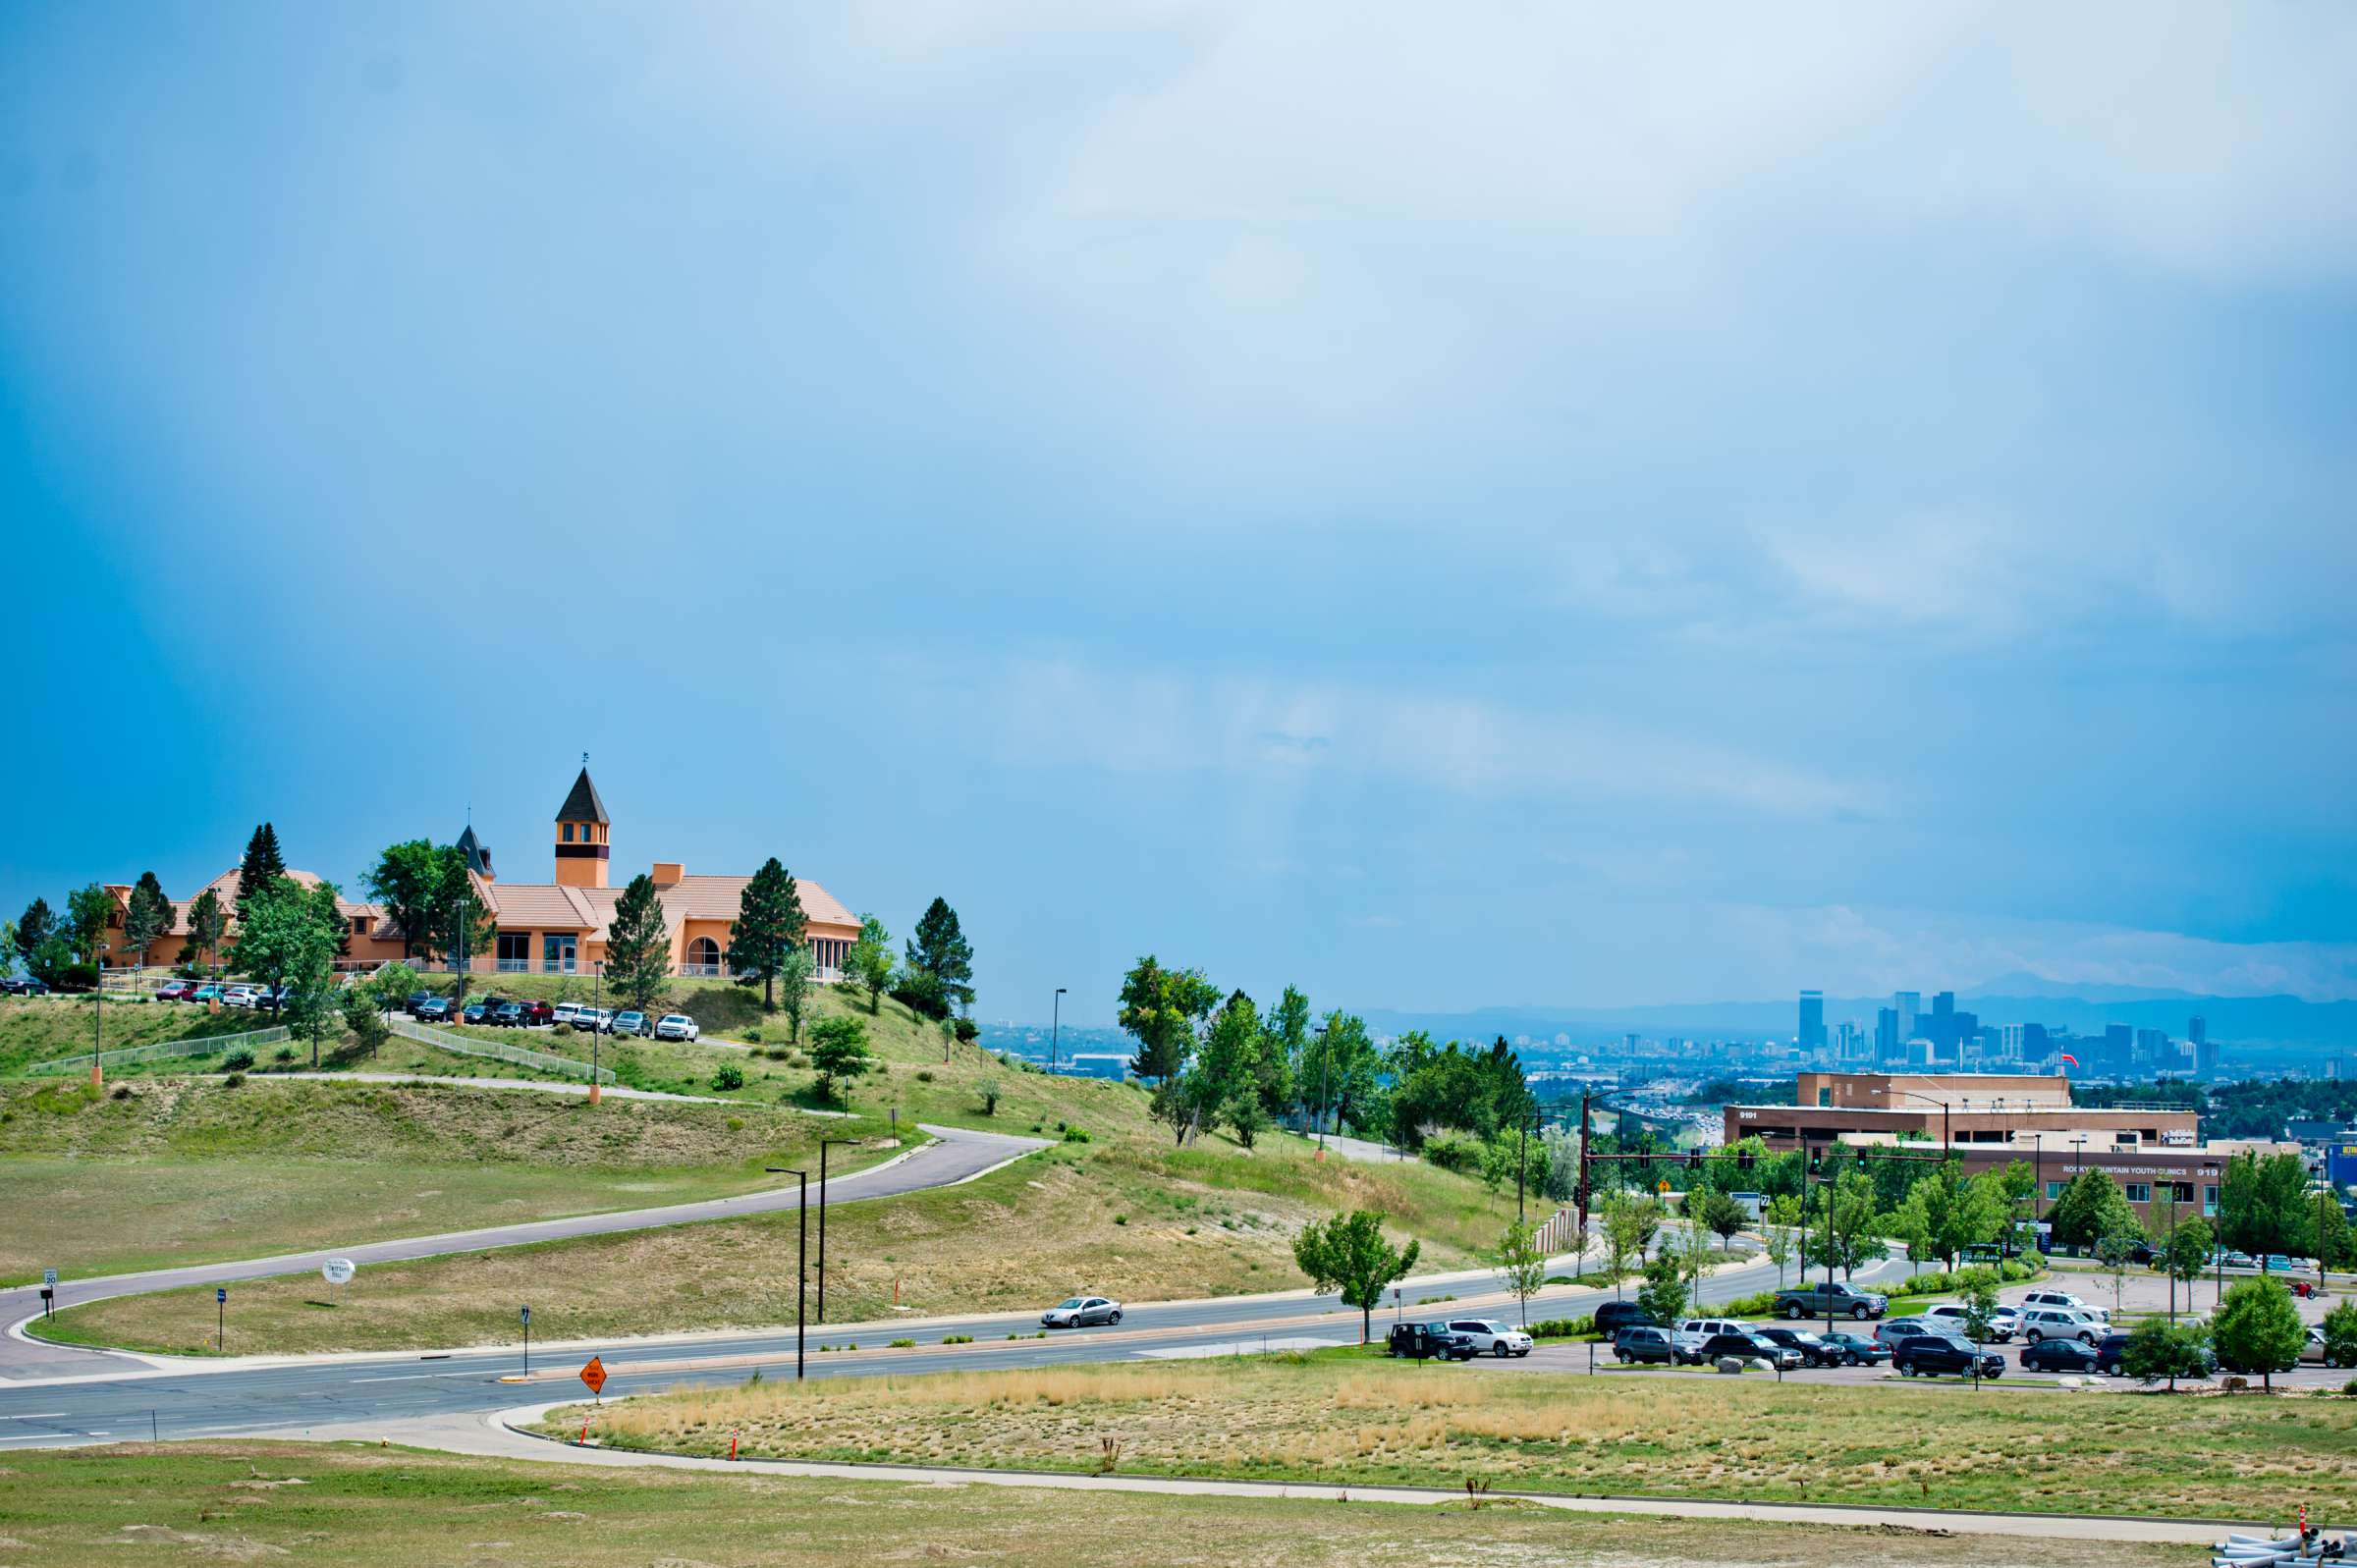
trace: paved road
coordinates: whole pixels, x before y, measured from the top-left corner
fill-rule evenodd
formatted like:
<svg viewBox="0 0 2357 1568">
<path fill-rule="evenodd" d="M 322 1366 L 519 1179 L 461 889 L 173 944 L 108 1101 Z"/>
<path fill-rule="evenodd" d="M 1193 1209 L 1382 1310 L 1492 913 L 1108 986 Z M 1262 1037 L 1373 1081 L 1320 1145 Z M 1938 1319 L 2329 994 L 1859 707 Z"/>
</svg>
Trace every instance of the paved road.
<svg viewBox="0 0 2357 1568">
<path fill-rule="evenodd" d="M 331 1072 L 274 1072 L 266 1075 L 266 1080 L 294 1079 L 311 1081 L 392 1084 L 419 1083 L 436 1086 L 502 1089 L 586 1097 L 588 1084 L 564 1081 L 363 1071 Z M 603 1087 L 604 1098 L 675 1103 L 740 1104 L 723 1097 L 690 1095 L 634 1089 L 609 1084 Z M 804 1110 L 808 1114 L 842 1116 L 850 1112 Z"/>
<path fill-rule="evenodd" d="M 268 1365 L 153 1367 L 119 1356 L 102 1363 L 112 1375 L 94 1380 L 0 1385 L 0 1452 L 12 1447 L 166 1437 L 302 1433 L 490 1411 L 519 1403 L 537 1387 L 553 1399 L 580 1392 L 573 1373 L 595 1352 L 609 1371 L 608 1393 L 647 1392 L 689 1383 L 740 1380 L 758 1366 L 768 1376 L 792 1376 L 796 1342 L 792 1328 L 616 1343 L 534 1344 L 529 1388 L 499 1380 L 524 1372 L 518 1347 L 436 1355 L 313 1358 Z M 1358 1337 L 1359 1314 L 1327 1297 L 1298 1291 L 1274 1295 L 1131 1306 L 1122 1325 L 1033 1338 L 1035 1313 L 1008 1313 L 827 1327 L 808 1336 L 807 1375 L 834 1377 L 1113 1361 L 1211 1345 L 1253 1349 L 1261 1338 L 1352 1342 Z M 1512 1309 L 1488 1271 L 1422 1276 L 1403 1287 L 1407 1309 L 1431 1297 L 1451 1297 L 1448 1311 L 1508 1315 Z M 1551 1287 L 1529 1303 L 1532 1317 L 1585 1313 L 1612 1293 L 1577 1287 Z M 1726 1271 L 1714 1282 L 1713 1294 L 1743 1295 L 1774 1284 L 1775 1267 L 1761 1262 Z M 866 1345 L 856 1353 L 815 1351 L 821 1341 Z M 885 1347 L 896 1336 L 919 1339 L 913 1348 Z M 944 1345 L 952 1335 L 971 1335 L 972 1344 Z M 84 1359 L 74 1371 L 88 1379 L 92 1362 Z"/>
<path fill-rule="evenodd" d="M 342 1256 L 363 1265 L 795 1210 L 800 1202 L 797 1182 L 735 1197 L 636 1210 L 608 1212 L 230 1263 L 203 1265 L 63 1281 L 58 1289 L 60 1307 L 124 1295 L 318 1271 L 328 1257 Z M 1048 1145 L 1041 1139 L 928 1126 L 922 1129 L 938 1140 L 874 1166 L 829 1179 L 829 1202 L 888 1196 L 954 1184 Z M 113 1353 L 43 1344 L 24 1337 L 13 1329 L 0 1342 L 0 1388 L 10 1381 L 118 1375 L 130 1368 L 151 1370 L 147 1361 Z M 16 1326 L 41 1309 L 36 1285 L 0 1291 L 0 1321 Z"/>
</svg>

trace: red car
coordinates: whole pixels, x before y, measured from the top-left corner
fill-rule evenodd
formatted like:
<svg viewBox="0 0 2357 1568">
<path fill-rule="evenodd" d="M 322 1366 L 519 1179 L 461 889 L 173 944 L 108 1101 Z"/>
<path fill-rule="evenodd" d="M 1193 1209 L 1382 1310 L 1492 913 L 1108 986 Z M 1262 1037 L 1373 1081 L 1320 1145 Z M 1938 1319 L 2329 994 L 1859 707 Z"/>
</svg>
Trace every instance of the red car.
<svg viewBox="0 0 2357 1568">
<path fill-rule="evenodd" d="M 524 1000 L 520 1003 L 522 1009 L 521 1023 L 526 1026 L 547 1025 L 553 1023 L 554 1004 L 544 1000 Z"/>
<path fill-rule="evenodd" d="M 198 982 L 183 980 L 170 982 L 159 989 L 155 994 L 158 1000 L 193 1000 L 199 986 Z"/>
</svg>

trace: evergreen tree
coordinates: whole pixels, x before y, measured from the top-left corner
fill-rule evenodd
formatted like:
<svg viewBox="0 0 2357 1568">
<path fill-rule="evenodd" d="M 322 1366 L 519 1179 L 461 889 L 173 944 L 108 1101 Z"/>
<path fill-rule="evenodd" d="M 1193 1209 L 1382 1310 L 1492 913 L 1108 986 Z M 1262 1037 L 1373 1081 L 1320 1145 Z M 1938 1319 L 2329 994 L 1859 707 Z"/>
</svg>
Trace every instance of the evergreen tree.
<svg viewBox="0 0 2357 1568">
<path fill-rule="evenodd" d="M 273 825 L 266 821 L 255 829 L 249 838 L 241 866 L 236 904 L 241 917 L 250 897 L 286 875 L 287 869 L 280 851 Z"/>
<path fill-rule="evenodd" d="M 868 992 L 871 1015 L 880 1011 L 880 997 L 890 985 L 894 968 L 889 931 L 877 915 L 870 913 L 861 915 L 860 935 L 846 956 L 844 970 L 848 980 Z"/>
<path fill-rule="evenodd" d="M 183 954 L 201 953 L 206 964 L 217 964 L 227 926 L 227 915 L 215 891 L 208 887 L 192 901 L 188 915 L 189 939 Z"/>
<path fill-rule="evenodd" d="M 905 946 L 905 960 L 910 969 L 931 977 L 938 984 L 944 1003 L 970 1006 L 973 998 L 971 946 L 962 935 L 958 916 L 944 898 L 937 896 L 919 919 L 914 934 Z"/>
<path fill-rule="evenodd" d="M 791 1042 L 798 1044 L 808 1004 L 815 966 L 807 947 L 796 947 L 788 952 L 776 975 L 778 999 L 788 1017 Z"/>
<path fill-rule="evenodd" d="M 170 930 L 174 917 L 172 904 L 155 874 L 144 871 L 130 894 L 124 920 L 126 946 L 137 952 L 139 965 L 144 969 L 149 950 L 157 940 Z"/>
<path fill-rule="evenodd" d="M 800 947 L 806 934 L 806 923 L 795 881 L 774 855 L 758 869 L 741 893 L 739 917 L 730 926 L 729 966 L 738 983 L 749 986 L 757 982 L 762 985 L 764 1011 L 776 1010 L 775 982 L 789 953 Z"/>
<path fill-rule="evenodd" d="M 16 954 L 30 972 L 37 974 L 36 964 L 38 951 L 56 933 L 55 917 L 44 898 L 36 896 L 29 903 L 16 924 L 12 942 Z"/>
<path fill-rule="evenodd" d="M 606 937 L 607 977 L 632 1009 L 650 1011 L 664 995 L 670 973 L 670 940 L 660 899 L 652 877 L 641 872 L 627 885 L 615 906 Z"/>
<path fill-rule="evenodd" d="M 1297 988 L 1288 985 L 1275 1007 L 1266 1016 L 1267 1042 L 1260 1055 L 1258 1085 L 1264 1108 L 1272 1118 L 1288 1112 L 1297 1096 L 1296 1073 L 1309 1038 L 1312 1012 L 1308 1000 Z"/>
</svg>

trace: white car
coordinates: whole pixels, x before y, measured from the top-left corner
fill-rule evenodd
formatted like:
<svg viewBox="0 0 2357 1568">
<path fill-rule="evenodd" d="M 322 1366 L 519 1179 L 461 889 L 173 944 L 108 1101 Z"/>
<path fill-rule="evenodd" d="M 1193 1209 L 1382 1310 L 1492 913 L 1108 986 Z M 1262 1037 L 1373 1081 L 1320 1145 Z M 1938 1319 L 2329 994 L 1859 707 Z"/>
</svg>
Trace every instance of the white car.
<svg viewBox="0 0 2357 1568">
<path fill-rule="evenodd" d="M 1487 1353 L 1500 1358 L 1528 1356 L 1534 1347 L 1534 1340 L 1528 1333 L 1493 1320 L 1453 1320 L 1448 1323 L 1449 1329 L 1469 1336 L 1477 1353 Z"/>
<path fill-rule="evenodd" d="M 2035 1307 L 2023 1313 L 2022 1335 L 2028 1343 L 2035 1344 L 2046 1338 L 2075 1339 L 2092 1346 L 2109 1330 L 2077 1311 L 2053 1307 Z"/>
<path fill-rule="evenodd" d="M 655 1038 L 660 1040 L 693 1042 L 699 1038 L 698 1026 L 691 1017 L 682 1014 L 668 1014 L 659 1019 L 655 1026 Z"/>
<path fill-rule="evenodd" d="M 225 1006 L 249 1009 L 254 1007 L 263 988 L 243 984 L 230 987 L 221 999 Z"/>
<path fill-rule="evenodd" d="M 612 1009 L 589 1006 L 581 1006 L 576 1009 L 575 1020 L 576 1027 L 601 1033 L 612 1033 L 615 1013 Z"/>
<path fill-rule="evenodd" d="M 576 1003 L 568 1002 L 560 1002 L 553 1007 L 550 1022 L 554 1024 L 579 1024 L 579 1013 L 586 1010 Z"/>
<path fill-rule="evenodd" d="M 2093 1304 L 2070 1292 L 2052 1288 L 2038 1288 L 2025 1293 L 2022 1303 L 2023 1309 L 2048 1308 L 2076 1312 L 2100 1324 L 2110 1324 L 2110 1310 Z"/>
<path fill-rule="evenodd" d="M 1738 1321 L 1703 1318 L 1683 1320 L 1677 1326 L 1680 1331 L 1706 1336 L 1717 1333 L 1747 1334 L 1751 1332 L 1750 1325 Z"/>
<path fill-rule="evenodd" d="M 1040 1321 L 1044 1327 L 1077 1327 L 1092 1324 L 1119 1325 L 1123 1316 L 1122 1304 L 1107 1298 L 1092 1296 L 1076 1296 L 1068 1299 L 1042 1313 Z"/>
<path fill-rule="evenodd" d="M 1922 1315 L 1935 1332 L 1949 1333 L 1958 1338 L 1968 1339 L 1972 1337 L 1968 1331 L 1968 1311 L 1962 1304 L 1948 1303 L 1928 1308 Z M 2006 1309 L 2000 1309 L 1992 1314 L 1987 1335 L 1988 1341 L 2008 1342 L 2019 1327 L 2019 1314 Z"/>
</svg>

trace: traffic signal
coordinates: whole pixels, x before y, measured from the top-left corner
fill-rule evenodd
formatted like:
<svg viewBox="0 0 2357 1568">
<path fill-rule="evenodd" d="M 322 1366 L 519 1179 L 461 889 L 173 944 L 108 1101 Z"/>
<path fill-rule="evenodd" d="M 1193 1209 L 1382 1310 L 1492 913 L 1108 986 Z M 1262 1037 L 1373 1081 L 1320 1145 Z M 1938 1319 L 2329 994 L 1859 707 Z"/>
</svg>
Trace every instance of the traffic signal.
<svg viewBox="0 0 2357 1568">
<path fill-rule="evenodd" d="M 1686 1162 L 1689 1171 L 1700 1171 L 1704 1163 L 1704 1157 L 1702 1151 L 1698 1148 L 1689 1152 Z"/>
<path fill-rule="evenodd" d="M 1748 1171 L 1754 1168 L 1756 1162 L 1756 1151 L 1748 1147 L 1738 1148 L 1736 1161 L 1739 1170 Z"/>
<path fill-rule="evenodd" d="M 1824 1153 L 1823 1148 L 1812 1146 L 1808 1152 L 1807 1170 L 1810 1175 L 1819 1175 L 1823 1174 Z"/>
</svg>

